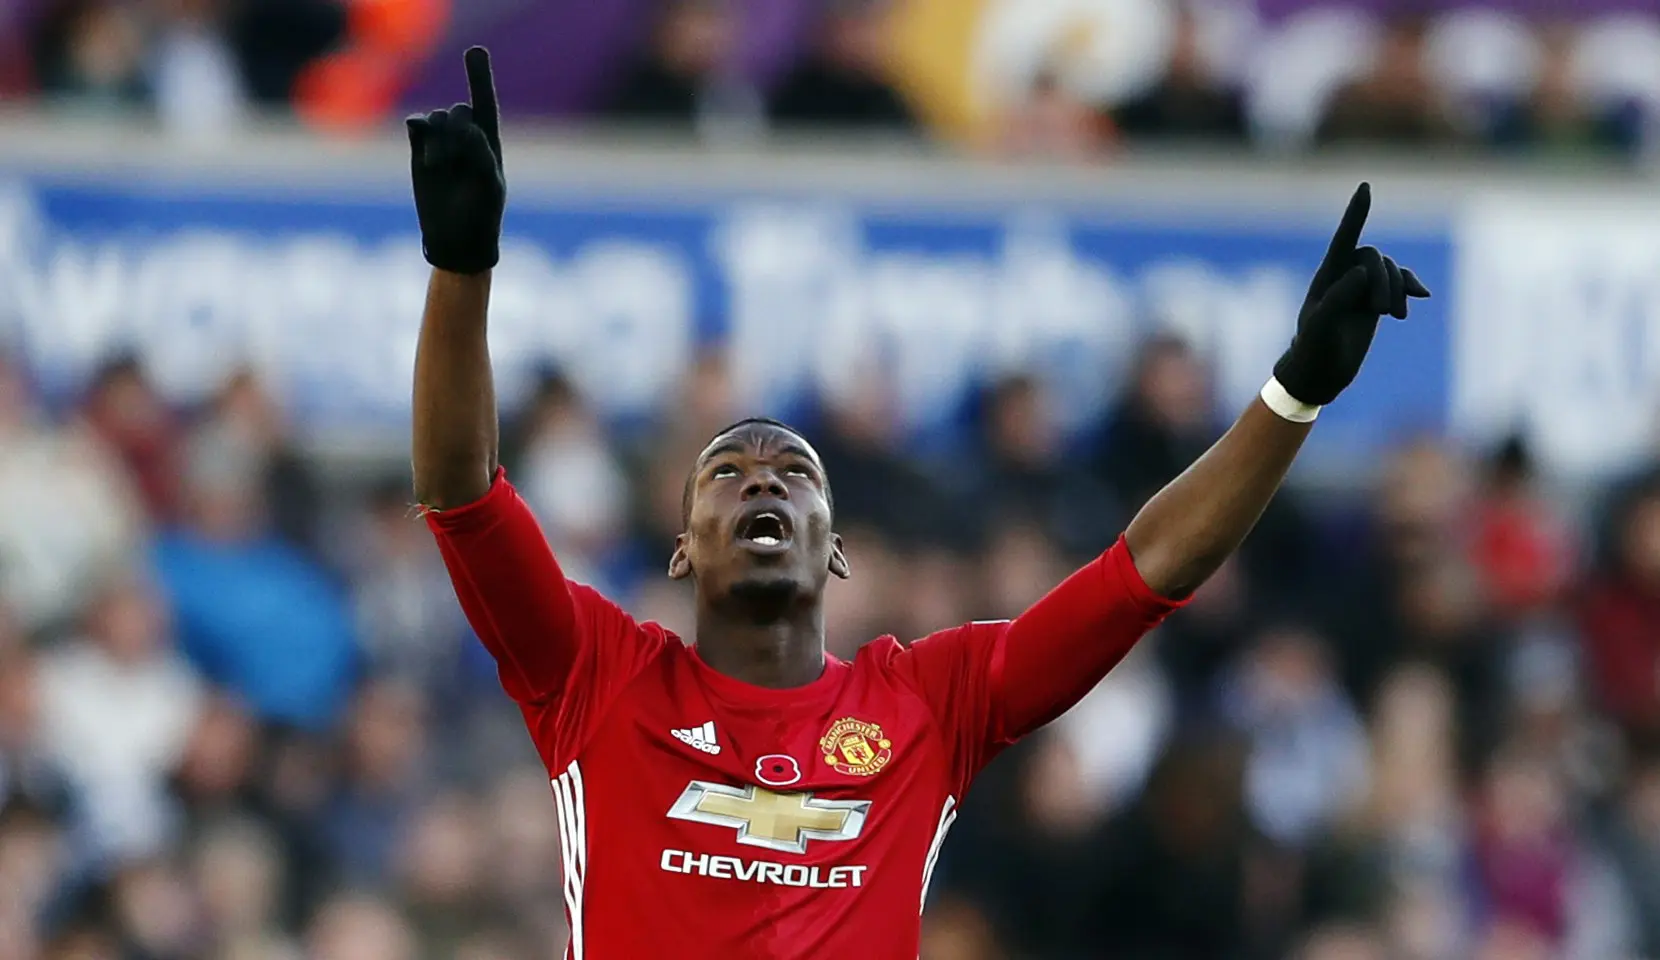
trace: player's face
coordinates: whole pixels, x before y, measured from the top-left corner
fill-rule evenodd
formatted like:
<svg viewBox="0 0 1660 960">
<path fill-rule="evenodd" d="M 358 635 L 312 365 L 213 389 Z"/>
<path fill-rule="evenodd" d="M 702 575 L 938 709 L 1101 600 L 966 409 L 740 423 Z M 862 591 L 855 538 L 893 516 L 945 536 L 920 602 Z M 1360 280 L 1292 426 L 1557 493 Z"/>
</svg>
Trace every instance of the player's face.
<svg viewBox="0 0 1660 960">
<path fill-rule="evenodd" d="M 758 598 L 817 597 L 830 575 L 847 576 L 839 538 L 832 533 L 825 474 L 816 452 L 797 434 L 768 424 L 749 424 L 716 438 L 699 456 L 692 480 L 687 528 L 678 541 L 670 576 L 695 576 L 700 593 L 719 599 L 751 593 Z"/>
</svg>

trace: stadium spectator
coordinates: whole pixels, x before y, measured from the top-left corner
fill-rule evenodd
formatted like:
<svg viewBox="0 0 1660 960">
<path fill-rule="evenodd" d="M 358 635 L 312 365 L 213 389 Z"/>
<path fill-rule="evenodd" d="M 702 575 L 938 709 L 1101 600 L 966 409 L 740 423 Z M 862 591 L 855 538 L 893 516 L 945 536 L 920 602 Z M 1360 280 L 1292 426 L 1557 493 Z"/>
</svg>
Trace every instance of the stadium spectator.
<svg viewBox="0 0 1660 960">
<path fill-rule="evenodd" d="M 270 533 L 259 451 L 228 424 L 212 424 L 197 433 L 187 456 L 186 523 L 161 535 L 154 550 L 156 568 L 176 611 L 184 649 L 205 675 L 239 695 L 262 720 L 319 730 L 340 716 L 358 671 L 358 650 L 347 603 L 341 589 L 316 562 Z"/>
<path fill-rule="evenodd" d="M 730 0 L 661 0 L 657 23 L 644 56 L 629 67 L 618 82 L 606 112 L 612 118 L 634 122 L 647 121 L 675 129 L 731 131 L 734 124 L 752 124 L 760 120 L 763 107 L 758 92 L 739 72 L 736 43 L 739 25 Z"/>
<path fill-rule="evenodd" d="M 1316 839 L 1342 815 L 1366 787 L 1367 765 L 1365 731 L 1360 719 L 1330 667 L 1321 639 L 1293 629 L 1278 629 L 1258 639 L 1230 681 L 1223 699 L 1223 712 L 1250 742 L 1245 774 L 1247 800 L 1254 824 L 1279 844 L 1296 848 Z"/>
<path fill-rule="evenodd" d="M 1069 91 L 1054 72 L 1042 71 L 1033 80 L 1025 95 L 1006 107 L 996 119 L 991 148 L 997 155 L 1016 160 L 1084 162 L 1102 159 L 1112 143 L 1111 129 L 1089 104 Z"/>
<path fill-rule="evenodd" d="M 1392 19 L 1368 72 L 1339 88 L 1332 97 L 1319 124 L 1315 139 L 1322 145 L 1355 144 L 1390 144 L 1421 147 L 1456 145 L 1461 136 L 1447 115 L 1446 107 L 1425 68 L 1426 22 L 1420 17 L 1408 15 Z"/>
<path fill-rule="evenodd" d="M 203 937 L 216 957 L 274 958 L 294 954 L 294 946 L 282 932 L 280 908 L 283 885 L 283 864 L 280 847 L 268 833 L 251 820 L 218 825 L 195 844 L 190 863 L 192 887 L 200 898 L 200 921 L 203 926 Z"/>
<path fill-rule="evenodd" d="M 76 617 L 97 577 L 134 554 L 144 533 L 140 504 L 118 462 L 85 430 L 53 429 L 36 406 L 21 372 L 0 355 L 0 501 L 8 506 L 0 516 L 0 596 L 28 632 L 65 626 Z"/>
<path fill-rule="evenodd" d="M 1168 950 L 1182 956 L 1229 956 L 1274 950 L 1295 907 L 1297 889 L 1275 865 L 1271 850 L 1251 826 L 1244 802 L 1244 747 L 1236 739 L 1205 732 L 1177 737 L 1154 768 L 1142 797 L 1108 824 L 1095 862 L 1098 866 L 1085 917 L 1088 944 L 1112 954 L 1135 956 Z"/>
<path fill-rule="evenodd" d="M 544 378 L 538 390 L 519 418 L 514 468 L 517 485 L 536 511 L 549 541 L 559 552 L 574 578 L 597 585 L 621 587 L 616 567 L 625 560 L 621 553 L 627 531 L 628 487 L 621 465 L 604 440 L 596 414 L 587 407 L 570 381 L 554 373 Z"/>
<path fill-rule="evenodd" d="M 1030 524 L 1059 546 L 1069 560 L 1088 554 L 1102 542 L 1109 542 L 1125 521 L 1126 514 L 1101 485 L 1073 459 L 1064 454 L 1065 446 L 1043 384 L 1032 375 L 1016 374 L 1005 377 L 987 389 L 981 423 L 981 450 L 975 459 L 979 472 L 972 485 L 973 506 L 969 515 L 1005 522 Z"/>
<path fill-rule="evenodd" d="M 1660 955 L 1660 765 L 1651 753 L 1637 756 L 1630 778 L 1622 793 L 1610 827 L 1607 849 L 1617 863 L 1634 923 L 1633 946 L 1638 956 Z"/>
<path fill-rule="evenodd" d="M 1113 107 L 1109 114 L 1115 131 L 1125 140 L 1191 141 L 1242 146 L 1248 137 L 1243 95 L 1218 79 L 1202 51 L 1199 21 L 1187 2 L 1177 3 L 1176 30 L 1164 76 L 1151 88 L 1128 102 Z"/>
<path fill-rule="evenodd" d="M 210 429 L 223 431 L 239 445 L 261 487 L 265 519 L 274 534 L 317 558 L 326 557 L 317 537 L 323 499 L 313 467 L 293 443 L 282 407 L 251 370 L 242 369 L 229 376 L 213 401 L 209 414 Z"/>
<path fill-rule="evenodd" d="M 339 0 L 244 0 L 234 6 L 227 31 L 238 58 L 242 73 L 242 85 L 252 102 L 268 109 L 289 104 L 298 78 L 306 66 L 336 47 L 347 36 L 348 20 L 347 5 Z"/>
<path fill-rule="evenodd" d="M 850 479 L 834 488 L 838 526 L 851 530 L 885 531 L 896 540 L 940 539 L 946 536 L 953 522 L 939 505 L 949 492 L 908 458 L 902 450 L 903 433 L 894 409 L 895 399 L 885 378 L 868 372 L 853 385 L 824 398 L 820 428 L 814 432 L 814 445 L 827 472 Z"/>
<path fill-rule="evenodd" d="M 1107 417 L 1093 466 L 1096 475 L 1128 509 L 1139 507 L 1213 442 L 1218 433 L 1213 417 L 1206 372 L 1191 346 L 1176 336 L 1160 336 L 1149 339 L 1138 352 L 1120 402 Z"/>
<path fill-rule="evenodd" d="M 97 856 L 116 862 L 163 852 L 178 828 L 167 792 L 167 776 L 183 754 L 202 706 L 203 690 L 197 674 L 174 649 L 167 616 L 153 584 L 140 574 L 123 571 L 109 578 L 95 596 L 86 619 L 83 637 L 61 644 L 45 656 L 40 667 L 42 740 L 53 758 L 71 777 L 83 802 L 85 819 Z"/>
<path fill-rule="evenodd" d="M 1592 684 L 1601 705 L 1635 737 L 1649 745 L 1660 735 L 1660 632 L 1655 625 L 1660 624 L 1660 483 L 1653 483 L 1635 492 L 1620 514 L 1618 553 L 1611 564 L 1588 584 L 1581 609 L 1581 624 Z"/>
<path fill-rule="evenodd" d="M 152 523 L 165 524 L 177 519 L 179 494 L 179 459 L 183 436 L 178 420 L 147 376 L 140 360 L 134 355 L 114 356 L 94 374 L 83 402 L 82 415 L 94 434 L 119 455 L 135 482 Z"/>
<path fill-rule="evenodd" d="M 1576 33 L 1567 23 L 1550 24 L 1540 31 L 1543 39 L 1539 75 L 1529 95 L 1496 105 L 1491 126 L 1491 142 L 1502 149 L 1549 155 L 1573 156 L 1600 153 L 1632 153 L 1640 146 L 1641 122 L 1636 112 L 1618 105 L 1597 105 L 1587 101 L 1574 76 Z"/>
<path fill-rule="evenodd" d="M 791 129 L 809 126 L 901 132 L 909 131 L 917 124 L 909 106 L 893 84 L 890 75 L 888 0 L 833 0 L 815 32 L 812 52 L 786 77 L 773 94 L 768 112 L 774 124 Z"/>
<path fill-rule="evenodd" d="M 312 960 L 416 960 L 417 954 L 412 931 L 406 919 L 393 905 L 375 897 L 347 894 L 328 902 L 318 913 L 309 930 L 306 940 L 306 955 Z"/>
<path fill-rule="evenodd" d="M 37 656 L 27 649 L 15 648 L 0 654 L 0 812 L 13 808 L 32 811 L 54 818 L 68 818 L 78 801 L 73 784 L 64 768 L 52 754 L 42 722 L 42 696 Z"/>
<path fill-rule="evenodd" d="M 150 72 L 158 116 L 170 130 L 187 137 L 210 137 L 231 133 L 241 124 L 246 107 L 240 63 L 224 31 L 227 5 L 221 0 L 165 0 L 154 5 L 159 16 L 152 45 Z"/>
<path fill-rule="evenodd" d="M 395 681 L 378 680 L 366 685 L 355 700 L 345 737 L 342 775 L 321 807 L 317 827 L 332 853 L 334 884 L 347 889 L 380 889 L 393 878 L 397 856 L 427 791 L 430 759 L 422 754 L 426 735 L 426 700 L 418 689 Z"/>
<path fill-rule="evenodd" d="M 150 108 L 152 92 L 146 74 L 146 45 L 140 11 L 130 4 L 106 0 L 57 0 L 39 17 L 35 29 L 32 55 L 41 92 L 48 104 L 77 112 L 110 113 Z"/>
<path fill-rule="evenodd" d="M 441 560 L 412 519 L 408 481 L 400 476 L 377 487 L 370 495 L 350 562 L 357 626 L 368 670 L 376 675 L 399 677 L 435 694 L 453 687 L 467 629 L 449 593 Z"/>
<path fill-rule="evenodd" d="M 1522 437 L 1512 437 L 1499 448 L 1488 463 L 1476 503 L 1471 540 L 1472 559 L 1488 602 L 1506 618 L 1520 618 L 1540 613 L 1561 599 L 1573 564 L 1565 523 L 1555 512 L 1540 489 L 1532 457 Z"/>
</svg>

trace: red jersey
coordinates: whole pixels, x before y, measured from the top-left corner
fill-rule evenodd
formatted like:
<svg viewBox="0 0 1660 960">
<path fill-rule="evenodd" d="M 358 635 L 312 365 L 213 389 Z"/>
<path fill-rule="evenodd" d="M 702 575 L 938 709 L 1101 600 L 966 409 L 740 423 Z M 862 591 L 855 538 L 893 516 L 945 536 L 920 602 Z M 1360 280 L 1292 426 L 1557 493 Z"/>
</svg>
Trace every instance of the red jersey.
<svg viewBox="0 0 1660 960">
<path fill-rule="evenodd" d="M 596 591 L 565 579 L 533 515 L 500 472 L 487 495 L 473 505 L 428 516 L 464 611 L 496 661 L 505 691 L 517 702 L 552 781 L 562 841 L 571 960 L 674 957 L 911 960 L 918 956 L 921 907 L 943 843 L 972 778 L 1000 749 L 1064 712 L 1093 687 L 1174 604 L 1153 594 L 1138 575 L 1122 540 L 1014 621 L 964 625 L 903 646 L 891 636 L 870 642 L 850 663 L 828 656 L 822 677 L 803 687 L 778 690 L 753 686 L 712 670 L 681 640 L 654 623 L 638 623 Z"/>
</svg>

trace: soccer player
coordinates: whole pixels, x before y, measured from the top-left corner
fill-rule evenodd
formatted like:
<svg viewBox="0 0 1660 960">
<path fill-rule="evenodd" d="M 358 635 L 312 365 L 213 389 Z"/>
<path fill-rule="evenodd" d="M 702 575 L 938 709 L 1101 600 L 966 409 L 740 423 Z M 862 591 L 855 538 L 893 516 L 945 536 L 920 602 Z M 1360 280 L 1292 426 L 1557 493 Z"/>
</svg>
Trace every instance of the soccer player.
<svg viewBox="0 0 1660 960">
<path fill-rule="evenodd" d="M 851 565 L 834 530 L 830 481 L 807 438 L 773 420 L 745 420 L 714 437 L 691 465 L 668 576 L 692 580 L 696 598 L 695 637 L 683 639 L 632 618 L 598 592 L 565 578 L 533 516 L 497 464 L 497 419 L 486 339 L 486 312 L 506 193 L 495 99 L 487 53 L 477 47 L 465 55 L 472 102 L 410 119 L 414 193 L 431 278 L 415 368 L 413 454 L 416 490 L 470 623 L 498 662 L 502 687 L 516 701 L 552 780 L 563 847 L 570 958 L 915 958 L 928 879 L 969 785 L 994 754 L 1069 709 L 1236 549 L 1281 483 L 1318 412 L 1356 377 L 1383 313 L 1405 318 L 1409 298 L 1429 295 L 1413 274 L 1358 240 L 1371 202 L 1367 186 L 1357 191 L 1310 289 L 1293 341 L 1262 393 L 1215 446 L 1143 508 L 1117 542 L 1013 621 L 965 624 L 904 645 L 891 636 L 876 638 L 848 663 L 825 653 L 823 597 L 829 578 L 850 576 Z"/>
</svg>

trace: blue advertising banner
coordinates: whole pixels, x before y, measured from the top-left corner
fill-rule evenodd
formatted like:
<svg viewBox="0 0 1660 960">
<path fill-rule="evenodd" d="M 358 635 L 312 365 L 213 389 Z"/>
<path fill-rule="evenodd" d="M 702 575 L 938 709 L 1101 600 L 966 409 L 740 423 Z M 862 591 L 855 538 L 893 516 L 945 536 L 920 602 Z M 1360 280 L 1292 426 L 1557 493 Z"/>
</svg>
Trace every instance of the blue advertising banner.
<svg viewBox="0 0 1660 960">
<path fill-rule="evenodd" d="M 783 413 L 810 394 L 887 387 L 910 427 L 922 432 L 954 423 L 976 384 L 1012 369 L 1040 371 L 1072 426 L 1083 426 L 1113 398 L 1139 339 L 1160 329 L 1179 332 L 1204 350 L 1217 370 L 1219 411 L 1230 415 L 1254 394 L 1289 337 L 1306 283 L 1327 241 L 1330 225 L 1184 217 L 1177 222 L 1120 218 L 1107 209 L 905 207 L 832 198 L 734 198 L 684 204 L 621 195 L 560 201 L 514 201 L 494 290 L 491 336 L 507 403 L 542 364 L 557 363 L 612 417 L 637 417 L 672 399 L 679 377 L 700 348 L 727 348 L 746 404 Z M 426 273 L 409 205 L 396 196 L 351 198 L 272 187 L 225 192 L 204 188 L 71 184 L 40 178 L 0 181 L 0 340 L 24 355 L 49 389 L 72 390 L 99 359 L 122 347 L 140 351 L 170 394 L 184 401 L 210 390 L 233 364 L 253 363 L 306 425 L 403 428 Z M 1319 443 L 1329 453 L 1363 452 L 1410 429 L 1444 427 L 1448 405 L 1450 246 L 1445 235 L 1371 235 L 1443 296 L 1418 307 L 1410 324 L 1386 320 L 1373 357 L 1353 392 L 1323 417 Z"/>
</svg>

